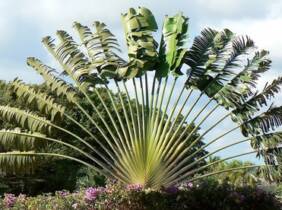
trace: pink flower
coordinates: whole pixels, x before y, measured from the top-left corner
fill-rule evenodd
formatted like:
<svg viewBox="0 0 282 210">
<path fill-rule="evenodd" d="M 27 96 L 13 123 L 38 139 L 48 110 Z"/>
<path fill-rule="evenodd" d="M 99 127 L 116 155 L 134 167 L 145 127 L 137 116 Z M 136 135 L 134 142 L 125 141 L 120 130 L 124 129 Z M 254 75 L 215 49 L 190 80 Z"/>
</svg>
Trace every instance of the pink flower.
<svg viewBox="0 0 282 210">
<path fill-rule="evenodd" d="M 128 186 L 127 184 L 127 188 L 126 186 L 127 190 L 132 191 L 141 191 L 143 189 L 143 185 L 139 184 L 129 184 Z"/>
<path fill-rule="evenodd" d="M 17 199 L 15 195 L 13 194 L 4 194 L 4 202 L 6 207 L 9 208 L 13 207 L 13 206 L 15 203 Z"/>
<path fill-rule="evenodd" d="M 193 188 L 193 183 L 192 182 L 188 182 L 187 185 L 188 188 Z"/>
<path fill-rule="evenodd" d="M 101 187 L 95 188 L 91 187 L 87 189 L 86 188 L 85 195 L 86 196 L 84 196 L 87 201 L 94 201 L 97 197 L 100 194 L 105 191 L 105 189 Z"/>
</svg>

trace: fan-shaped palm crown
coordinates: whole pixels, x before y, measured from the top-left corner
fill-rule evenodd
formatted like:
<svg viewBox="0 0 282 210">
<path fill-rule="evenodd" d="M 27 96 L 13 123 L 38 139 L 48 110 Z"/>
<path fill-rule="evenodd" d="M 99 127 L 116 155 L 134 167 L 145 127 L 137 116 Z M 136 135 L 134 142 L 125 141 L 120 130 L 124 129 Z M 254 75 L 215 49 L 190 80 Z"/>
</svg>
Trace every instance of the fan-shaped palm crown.
<svg viewBox="0 0 282 210">
<path fill-rule="evenodd" d="M 21 170 L 26 163 L 32 164 L 38 157 L 54 157 L 71 159 L 93 168 L 103 175 L 117 179 L 126 184 L 142 184 L 148 187 L 157 188 L 179 183 L 185 180 L 191 181 L 215 174 L 243 168 L 236 168 L 208 173 L 202 173 L 207 168 L 221 161 L 253 153 L 265 158 L 264 170 L 277 171 L 276 157 L 279 153 L 282 133 L 274 130 L 282 124 L 282 108 L 273 106 L 268 103 L 279 90 L 282 81 L 281 77 L 266 85 L 262 92 L 256 89 L 256 83 L 261 74 L 269 70 L 271 62 L 268 57 L 268 51 L 258 50 L 251 39 L 246 36 L 237 36 L 229 30 L 218 31 L 211 29 L 205 29 L 195 39 L 190 49 L 187 49 L 188 19 L 181 14 L 170 17 L 165 17 L 159 46 L 152 34 L 157 31 L 157 25 L 152 13 L 146 8 L 131 9 L 122 15 L 122 19 L 128 50 L 128 62 L 118 55 L 120 50 L 115 37 L 106 27 L 104 23 L 94 22 L 95 32 L 75 21 L 74 25 L 82 44 L 78 44 L 66 31 L 57 31 L 57 41 L 47 36 L 41 40 L 49 52 L 60 65 L 67 80 L 63 80 L 54 69 L 42 63 L 38 58 L 29 57 L 26 63 L 41 75 L 52 92 L 58 96 L 64 97 L 81 111 L 97 130 L 95 134 L 68 114 L 69 107 L 62 106 L 50 95 L 35 90 L 17 79 L 12 83 L 15 93 L 26 100 L 28 104 L 33 103 L 44 116 L 9 106 L 0 106 L 1 118 L 19 125 L 22 129 L 0 131 L 2 143 L 8 149 L 1 154 L 0 163 L 3 170 L 13 167 Z M 196 167 L 198 163 L 218 152 L 244 142 L 250 142 L 254 150 Z M 197 154 L 239 127 L 246 138 L 218 149 L 199 158 L 193 159 Z M 216 136 L 212 139 L 206 139 L 207 143 L 190 152 L 192 148 L 207 134 L 229 117 L 237 124 L 234 128 Z M 49 153 L 46 148 L 37 150 L 44 145 L 37 142 L 50 142 L 70 148 L 84 157 L 79 159 L 73 156 L 60 153 Z M 227 110 L 227 114 L 222 116 L 218 121 L 214 120 L 196 139 L 191 136 L 211 118 L 214 111 L 222 107 Z M 75 134 L 61 127 L 57 123 L 61 118 L 71 120 L 80 130 Z M 100 110 L 90 97 L 90 93 L 96 93 L 109 120 L 105 120 Z M 114 113 L 110 112 L 100 92 L 102 86 L 109 96 Z M 57 131 L 64 132 L 69 135 L 69 139 L 58 139 L 49 136 Z M 79 100 L 84 96 L 94 111 L 90 114 Z M 78 132 L 84 132 L 90 137 L 88 141 L 79 136 Z M 98 116 L 102 122 L 93 121 L 93 114 Z M 76 139 L 83 147 L 72 143 L 71 139 Z M 16 147 L 18 151 L 11 151 L 9 145 Z M 117 92 L 118 98 L 114 97 L 111 88 Z M 252 165 L 243 167 L 261 167 Z"/>
</svg>

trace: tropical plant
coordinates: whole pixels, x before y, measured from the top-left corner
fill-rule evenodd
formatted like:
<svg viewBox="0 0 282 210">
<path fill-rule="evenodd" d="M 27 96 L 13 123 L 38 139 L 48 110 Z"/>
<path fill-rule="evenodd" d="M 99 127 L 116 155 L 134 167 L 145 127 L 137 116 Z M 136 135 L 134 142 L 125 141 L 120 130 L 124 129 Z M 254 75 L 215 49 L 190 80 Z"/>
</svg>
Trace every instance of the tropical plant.
<svg viewBox="0 0 282 210">
<path fill-rule="evenodd" d="M 8 151 L 0 154 L 0 163 L 2 170 L 13 168 L 20 170 L 30 170 L 39 158 L 65 158 L 81 163 L 108 177 L 116 179 L 125 184 L 139 184 L 156 189 L 180 183 L 186 180 L 193 181 L 221 173 L 251 168 L 259 168 L 271 178 L 275 175 L 280 176 L 276 156 L 282 152 L 280 146 L 282 133 L 274 129 L 282 124 L 282 107 L 275 107 L 271 102 L 277 92 L 282 81 L 282 76 L 267 85 L 261 92 L 257 90 L 257 81 L 261 74 L 269 70 L 271 62 L 268 57 L 268 51 L 258 50 L 253 41 L 247 36 L 238 36 L 229 30 L 218 31 L 211 29 L 205 29 L 195 38 L 191 48 L 187 49 L 188 19 L 181 14 L 165 18 L 159 47 L 153 36 L 158 27 L 153 15 L 147 8 L 140 8 L 136 10 L 131 8 L 122 17 L 128 50 L 128 62 L 119 56 L 119 46 L 115 37 L 106 27 L 104 23 L 94 22 L 95 32 L 75 21 L 74 26 L 81 40 L 80 45 L 65 31 L 57 31 L 57 42 L 49 36 L 42 39 L 43 44 L 64 70 L 59 76 L 54 69 L 42 63 L 38 58 L 27 58 L 27 64 L 41 75 L 50 89 L 60 97 L 65 97 L 72 105 L 80 110 L 96 129 L 92 132 L 68 114 L 67 110 L 73 107 L 63 107 L 49 95 L 36 91 L 18 79 L 13 82 L 14 90 L 19 97 L 24 97 L 27 103 L 35 103 L 44 116 L 40 116 L 30 111 L 7 106 L 0 106 L 0 118 L 16 123 L 24 129 L 4 130 L 0 132 L 3 145 L 17 145 L 19 151 Z M 250 154 L 256 154 L 265 159 L 265 164 L 243 166 L 201 174 L 201 172 L 222 161 Z M 221 151 L 244 142 L 249 142 L 254 150 L 195 167 L 200 162 Z M 192 160 L 195 156 L 230 133 L 239 129 L 246 138 L 222 147 L 199 158 Z M 207 134 L 222 123 L 226 118 L 230 118 L 236 123 L 235 127 L 212 139 L 208 139 L 206 144 L 191 152 L 192 148 Z M 208 122 L 215 110 L 219 110 L 222 106 L 229 112 L 202 132 L 197 138 L 192 139 L 193 135 Z M 88 140 L 81 138 L 79 134 L 68 130 L 54 122 L 68 119 L 89 136 Z M 85 158 L 77 158 L 60 150 L 49 152 L 48 141 L 63 146 L 81 154 Z M 110 112 L 100 92 L 101 87 L 105 88 L 115 113 Z M 79 97 L 84 97 L 93 109 L 89 112 L 80 102 Z M 52 137 L 57 130 L 70 136 L 62 140 Z M 94 92 L 101 101 L 98 105 L 94 103 L 89 95 Z M 100 117 L 100 123 L 93 119 L 93 115 Z M 79 141 L 83 147 L 73 143 L 72 139 Z M 105 120 L 102 113 L 108 115 L 109 120 Z M 118 99 L 114 98 L 112 90 L 116 92 Z M 98 106 L 103 107 L 103 111 L 98 110 Z M 136 104 L 129 103 L 132 99 Z M 121 109 L 117 108 L 120 103 Z M 182 72 L 187 69 L 187 73 Z"/>
<path fill-rule="evenodd" d="M 0 189 L 1 195 L 5 192 L 14 193 L 26 193 L 30 195 L 35 195 L 46 192 L 53 192 L 61 189 L 74 190 L 82 187 L 98 185 L 105 185 L 104 178 L 93 173 L 94 170 L 88 169 L 81 165 L 75 162 L 58 159 L 48 160 L 44 159 L 33 166 L 32 175 L 26 171 L 5 171 L 5 173 L 0 174 L 0 182 L 4 184 Z M 83 124 L 86 128 L 95 133 L 96 129 L 77 107 L 71 105 L 68 101 L 61 97 L 58 97 L 48 90 L 45 84 L 34 84 L 29 86 L 36 91 L 50 95 L 58 102 L 65 107 L 72 106 L 72 108 L 67 110 L 68 114 L 79 123 Z M 13 82 L 10 83 L 0 82 L 1 87 L 0 98 L 0 105 L 13 104 L 13 106 L 22 109 L 27 108 L 26 100 L 22 97 L 18 97 L 14 94 L 13 87 Z M 48 152 L 53 151 L 50 149 L 55 149 L 53 152 L 59 151 L 63 154 L 67 154 L 77 158 L 85 158 L 80 154 L 75 152 L 71 149 L 55 144 L 50 143 L 49 146 Z M 72 121 L 65 119 L 62 121 L 56 121 L 56 123 L 68 130 L 75 133 L 78 131 L 77 126 Z M 109 110 L 110 113 L 115 114 L 106 90 L 103 88 L 99 89 L 100 94 Z M 100 101 L 97 95 L 91 93 L 90 97 L 93 102 L 101 112 L 104 120 L 106 121 L 110 120 L 107 114 L 103 113 L 103 107 L 99 106 Z M 71 138 L 63 132 L 56 132 L 50 135 L 57 139 Z M 12 123 L 0 120 L 0 127 L 7 129 L 10 129 L 16 126 Z M 79 100 L 86 110 L 91 112 L 91 105 L 88 104 L 84 97 L 80 97 Z M 28 104 L 28 109 L 40 115 L 41 113 L 36 107 L 36 103 Z M 191 148 L 191 152 L 195 151 L 204 144 L 201 140 L 198 144 Z M 92 139 L 85 133 L 79 133 L 80 137 L 87 141 Z M 202 151 L 190 161 L 197 159 L 208 153 L 206 151 Z M 93 118 L 98 124 L 102 123 L 99 117 L 94 114 Z M 7 146 L 0 144 L 0 152 L 7 151 Z M 82 149 L 83 144 L 80 146 L 75 138 L 70 141 L 75 145 L 79 145 Z M 200 135 L 197 131 L 190 139 L 195 139 Z M 113 96 L 114 100 L 119 100 L 118 94 L 114 93 Z M 121 105 L 117 103 L 117 109 L 122 109 Z M 18 146 L 12 144 L 10 150 Z M 103 136 L 97 134 L 97 138 L 103 138 Z M 94 141 L 92 146 L 99 146 Z M 198 166 L 203 165 L 204 161 L 196 165 Z M 125 120 L 124 116 L 121 114 L 121 120 Z M 176 123 L 180 123 L 181 115 Z M 119 119 L 113 118 L 116 122 Z M 95 156 L 90 150 L 89 153 Z M 135 101 L 131 101 L 133 106 Z M 191 125 L 191 130 L 195 127 Z M 40 147 L 35 149 L 39 151 Z M 181 129 L 185 129 L 185 125 Z M 127 103 L 125 108 L 128 108 Z"/>
</svg>

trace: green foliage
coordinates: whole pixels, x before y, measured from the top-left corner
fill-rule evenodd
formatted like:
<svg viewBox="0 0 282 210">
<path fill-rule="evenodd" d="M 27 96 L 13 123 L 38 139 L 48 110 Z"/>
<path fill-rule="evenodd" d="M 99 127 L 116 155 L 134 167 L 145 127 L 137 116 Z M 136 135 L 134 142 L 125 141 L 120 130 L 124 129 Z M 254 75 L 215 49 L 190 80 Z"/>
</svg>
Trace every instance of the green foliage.
<svg viewBox="0 0 282 210">
<path fill-rule="evenodd" d="M 171 17 L 166 17 L 164 21 L 163 30 L 163 35 L 162 37 L 159 55 L 160 62 L 159 67 L 156 74 L 160 77 L 164 77 L 168 75 L 170 71 L 176 75 L 182 75 L 180 69 L 182 65 L 184 55 L 187 51 L 185 44 L 187 43 L 188 19 L 180 14 L 175 15 L 177 16 Z"/>
<path fill-rule="evenodd" d="M 76 180 L 76 189 L 83 188 L 94 186 L 105 186 L 106 182 L 105 177 L 101 176 L 94 171 L 86 167 L 82 167 L 77 171 Z"/>
<path fill-rule="evenodd" d="M 202 209 L 217 210 L 278 210 L 281 208 L 281 204 L 276 200 L 274 195 L 266 192 L 258 188 L 248 187 L 236 187 L 226 184 L 219 184 L 214 181 L 206 181 L 194 186 L 186 187 L 173 191 L 166 189 L 159 191 L 153 191 L 138 189 L 126 189 L 116 184 L 112 186 L 110 185 L 105 188 L 89 188 L 81 190 L 75 193 L 70 193 L 67 191 L 61 191 L 57 192 L 53 195 L 47 194 L 34 197 L 27 197 L 23 195 L 15 196 L 12 194 L 6 194 L 4 199 L 0 200 L 0 207 L 4 210 L 8 209 L 19 210 L 45 210 L 54 209 L 63 210 L 70 209 L 86 210 L 103 209 L 107 210 L 112 209 L 132 209 L 136 210 L 155 209 L 169 210 L 170 209 L 181 210 L 185 209 L 190 210 L 204 210 Z"/>
<path fill-rule="evenodd" d="M 259 184 L 260 184 L 260 178 L 262 177 L 259 177 L 258 170 L 254 168 L 248 168 L 250 169 L 246 169 L 238 170 L 233 172 L 229 172 L 216 175 L 213 178 L 218 181 L 222 183 L 229 183 L 233 185 L 240 186 L 244 186 L 246 185 L 251 186 L 255 186 Z M 245 162 L 236 160 L 235 160 L 228 162 L 226 161 L 215 164 L 213 168 L 209 170 L 212 172 L 215 171 L 219 171 L 229 169 L 240 167 L 249 166 L 255 165 L 250 162 L 246 161 Z M 209 161 L 211 162 L 217 161 L 220 159 L 216 158 L 214 158 Z"/>
<path fill-rule="evenodd" d="M 140 184 L 147 188 L 159 189 L 186 181 L 194 181 L 227 172 L 247 170 L 253 168 L 258 168 L 272 180 L 281 178 L 281 169 L 278 160 L 282 150 L 277 138 L 280 134 L 276 129 L 282 125 L 281 108 L 273 106 L 272 101 L 280 89 L 281 79 L 276 79 L 260 92 L 256 89 L 257 80 L 265 71 L 269 70 L 271 62 L 268 57 L 268 51 L 258 50 L 253 41 L 247 36 L 238 36 L 227 29 L 220 31 L 205 29 L 194 41 L 191 48 L 187 50 L 186 43 L 188 34 L 188 19 L 181 14 L 165 18 L 159 50 L 152 33 L 158 29 L 154 16 L 148 9 L 140 7 L 136 10 L 132 8 L 122 16 L 129 60 L 123 60 L 117 53 L 118 45 L 114 36 L 102 22 L 94 22 L 95 33 L 89 28 L 76 22 L 74 26 L 81 40 L 80 44 L 64 30 L 57 31 L 57 41 L 49 36 L 42 39 L 43 44 L 62 68 L 59 74 L 36 58 L 28 58 L 27 64 L 41 75 L 46 82 L 47 91 L 36 90 L 16 79 L 12 84 L 12 90 L 30 106 L 17 107 L 13 104 L 8 106 L 0 106 L 0 118 L 14 125 L 20 126 L 23 130 L 15 134 L 8 130 L 1 131 L 9 140 L 18 135 L 17 140 L 26 143 L 26 136 L 50 143 L 50 147 L 33 151 L 24 151 L 4 150 L 0 154 L 0 167 L 9 168 L 15 165 L 21 168 L 32 159 L 40 159 L 44 158 L 59 159 L 63 158 L 77 162 L 94 170 L 101 175 L 116 179 L 125 184 Z M 216 171 L 210 172 L 207 170 L 220 162 L 206 163 L 205 160 L 218 152 L 244 142 L 250 142 L 254 150 L 225 158 L 219 162 L 246 155 L 255 154 L 265 159 L 265 165 L 248 165 L 234 164 L 229 168 L 220 168 Z M 246 139 L 219 148 L 208 154 L 204 149 L 239 128 Z M 213 139 L 208 139 L 206 145 L 201 141 L 207 134 L 224 121 L 229 116 L 237 126 Z M 229 112 L 204 131 L 198 131 L 221 105 Z M 203 98 L 209 99 L 202 107 L 197 103 Z M 184 68 L 189 68 L 186 75 L 180 71 Z M 37 131 L 45 135 L 39 138 Z"/>
<path fill-rule="evenodd" d="M 33 195 L 43 192 L 50 192 L 61 189 L 75 190 L 75 188 L 86 187 L 96 185 L 104 185 L 103 177 L 99 176 L 90 169 L 85 168 L 70 161 L 66 163 L 62 160 L 53 159 L 48 161 L 43 160 L 34 165 L 27 165 L 19 171 L 9 170 L 7 175 L 3 174 L 1 182 L 7 184 L 1 188 L 5 192 L 19 193 L 20 192 Z M 84 125 L 94 133 L 97 133 L 97 128 L 93 127 L 90 120 L 76 107 L 74 107 L 69 103 L 69 99 L 61 97 L 61 95 L 47 90 L 50 84 L 34 85 L 30 86 L 16 80 L 16 84 L 19 83 L 25 87 L 30 87 L 25 93 L 31 92 L 33 96 L 31 102 L 30 107 L 35 113 L 44 115 L 48 114 L 43 110 L 38 108 L 36 103 L 44 101 L 44 98 L 39 97 L 39 101 L 35 100 L 38 96 L 45 95 L 52 96 L 52 103 L 57 105 L 59 103 L 66 107 L 72 106 L 72 110 L 67 110 L 68 114 L 74 118 L 78 122 Z M 39 151 L 46 146 L 46 141 L 35 141 L 36 135 L 40 135 L 39 133 L 34 136 L 10 135 L 14 132 L 25 132 L 18 127 L 14 130 L 3 130 L 2 134 L 0 130 L 0 136 L 2 136 L 2 141 L 5 146 L 5 151 L 14 150 L 26 150 L 30 149 Z M 17 107 L 26 108 L 26 98 L 18 97 L 13 90 L 14 84 L 7 84 L 3 82 L 2 87 L 3 92 L 0 98 L 3 104 L 12 104 Z M 55 151 L 59 151 L 77 157 L 83 158 L 84 157 L 65 147 L 48 142 L 49 148 Z M 58 116 L 56 120 L 59 124 L 68 130 L 73 132 L 77 132 L 77 126 L 69 119 L 62 120 Z M 98 108 L 102 113 L 103 117 L 106 121 L 110 120 L 108 115 L 103 110 L 103 106 L 99 106 L 99 97 L 93 93 L 90 97 Z M 100 94 L 109 108 L 111 113 L 114 113 L 109 97 L 105 89 L 100 89 Z M 70 138 L 68 135 L 62 132 L 57 132 L 50 136 L 62 139 Z M 92 107 L 82 97 L 80 101 L 87 111 L 92 112 Z M 8 129 L 13 128 L 14 125 L 6 121 L 1 123 L 1 127 Z M 95 112 L 92 116 L 98 125 L 102 125 L 100 118 Z M 88 134 L 80 133 L 80 136 L 87 141 L 91 141 Z M 194 151 L 199 147 L 204 144 L 200 142 L 190 151 Z M 78 145 L 80 144 L 74 138 L 71 143 Z M 26 138 L 27 140 L 20 142 L 18 138 Z M 118 95 L 113 95 L 114 99 L 118 101 Z M 121 105 L 117 105 L 117 109 L 122 111 Z M 99 148 L 99 144 L 93 142 L 94 146 Z M 97 135 L 97 138 L 102 139 L 103 135 Z M 204 150 L 199 156 L 206 154 Z M 31 172 L 28 166 L 33 166 Z M 193 139 L 199 135 L 195 133 Z M 136 103 L 132 101 L 132 107 Z M 117 116 L 113 120 L 118 121 Z M 30 131 L 27 135 L 32 135 Z M 25 142 L 32 141 L 28 144 Z M 50 118 L 52 116 L 46 115 Z M 84 145 L 79 146 L 83 148 Z M 193 126 L 190 127 L 191 131 Z M 25 96 L 29 97 L 30 95 Z"/>
<path fill-rule="evenodd" d="M 153 39 L 152 33 L 158 29 L 155 19 L 150 10 L 143 7 L 138 8 L 138 10 L 132 9 L 134 8 L 129 9 L 128 13 L 122 15 L 122 19 L 128 48 L 128 52 L 129 62 L 126 66 L 119 69 L 119 75 L 123 78 L 131 78 L 142 75 L 145 71 L 150 70 L 154 70 L 156 63 L 158 60 L 158 55 L 157 51 L 158 43 Z"/>
</svg>

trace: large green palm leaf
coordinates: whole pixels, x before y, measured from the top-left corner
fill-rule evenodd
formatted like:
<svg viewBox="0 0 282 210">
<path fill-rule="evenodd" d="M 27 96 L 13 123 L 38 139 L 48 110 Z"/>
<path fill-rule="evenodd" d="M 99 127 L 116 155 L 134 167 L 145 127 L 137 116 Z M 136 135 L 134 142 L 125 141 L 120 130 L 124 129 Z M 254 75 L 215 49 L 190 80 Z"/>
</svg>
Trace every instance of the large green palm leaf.
<svg viewBox="0 0 282 210">
<path fill-rule="evenodd" d="M 28 58 L 27 63 L 42 76 L 51 91 L 57 96 L 66 98 L 72 106 L 64 107 L 48 94 L 36 91 L 19 80 L 13 81 L 13 88 L 18 97 L 24 98 L 28 104 L 35 104 L 39 112 L 48 119 L 27 110 L 22 110 L 9 106 L 0 106 L 0 117 L 28 130 L 14 133 L 9 130 L 1 130 L 1 138 L 8 151 L 0 154 L 0 166 L 8 168 L 14 164 L 18 167 L 27 164 L 31 164 L 34 159 L 41 157 L 68 158 L 93 168 L 103 175 L 115 178 L 126 184 L 138 183 L 148 187 L 159 188 L 187 180 L 191 181 L 226 172 L 259 167 L 271 172 L 278 167 L 275 157 L 280 155 L 281 134 L 275 131 L 281 124 L 281 108 L 272 106 L 267 102 L 280 90 L 281 78 L 276 79 L 259 94 L 256 89 L 256 83 L 261 74 L 270 69 L 270 62 L 267 51 L 259 51 L 250 37 L 241 37 L 226 29 L 220 32 L 212 29 L 203 30 L 200 36 L 196 37 L 191 48 L 187 50 L 188 19 L 181 14 L 164 19 L 160 48 L 152 35 L 157 29 L 157 24 L 151 12 L 147 8 L 131 9 L 122 16 L 128 50 L 128 62 L 118 55 L 119 50 L 117 41 L 104 23 L 94 22 L 96 32 L 76 22 L 73 26 L 78 33 L 82 43 L 78 44 L 66 31 L 57 31 L 58 42 L 48 36 L 43 39 L 43 44 L 62 68 L 62 72 L 71 82 L 64 81 L 54 70 L 35 58 Z M 250 142 L 254 150 L 240 154 L 233 155 L 220 161 L 227 160 L 255 153 L 265 158 L 266 165 L 252 165 L 235 167 L 199 175 L 199 173 L 219 162 L 200 164 L 213 155 L 244 142 Z M 225 146 L 198 158 L 200 153 L 208 147 L 239 128 L 247 138 Z M 34 146 L 37 141 L 45 141 L 65 146 L 83 155 L 83 159 L 60 153 L 50 153 Z M 198 144 L 207 134 L 220 125 L 227 118 L 234 120 L 234 128 L 228 130 L 212 139 L 207 139 L 207 145 Z M 96 129 L 96 134 L 69 115 L 67 110 L 75 105 Z M 58 124 L 58 118 L 70 120 L 92 140 L 85 140 L 76 133 L 69 131 Z M 202 132 L 195 136 L 199 129 L 212 119 L 212 114 L 221 107 L 225 108 L 229 112 Z M 101 93 L 101 89 L 105 90 L 114 112 L 111 112 Z M 54 131 L 66 133 L 70 138 L 62 139 L 54 139 Z M 79 97 L 84 97 L 91 108 L 91 112 L 80 102 Z M 90 95 L 94 93 L 98 96 L 99 104 L 93 102 Z M 21 151 L 9 146 L 17 141 Z M 202 107 L 200 100 L 209 98 Z M 264 105 L 269 107 L 264 111 L 259 108 Z M 97 115 L 99 122 L 93 119 L 93 114 Z M 183 74 L 183 68 L 188 68 L 187 74 Z M 114 97 L 112 90 L 116 91 L 118 97 Z"/>
</svg>

